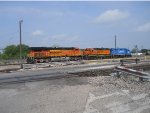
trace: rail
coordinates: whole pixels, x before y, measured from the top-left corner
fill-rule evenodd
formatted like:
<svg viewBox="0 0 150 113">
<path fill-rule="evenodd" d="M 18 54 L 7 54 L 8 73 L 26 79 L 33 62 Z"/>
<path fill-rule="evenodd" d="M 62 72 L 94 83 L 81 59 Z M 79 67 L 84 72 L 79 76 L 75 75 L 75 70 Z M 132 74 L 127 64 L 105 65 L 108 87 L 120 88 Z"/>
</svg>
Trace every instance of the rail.
<svg viewBox="0 0 150 113">
<path fill-rule="evenodd" d="M 118 66 L 117 68 L 116 66 L 114 70 L 117 71 L 116 76 L 117 74 L 117 78 L 118 76 L 119 78 L 122 73 L 129 74 L 134 76 L 139 77 L 139 81 L 143 81 L 143 79 L 150 79 L 150 74 L 142 71 L 132 69 L 121 66 Z M 121 73 L 120 74 L 120 72 L 121 72 Z"/>
<path fill-rule="evenodd" d="M 53 74 L 43 74 L 28 76 L 24 76 L 12 77 L 8 77 L 0 78 L 0 85 L 13 84 L 22 83 L 29 82 L 40 81 L 47 80 L 56 79 L 65 78 L 72 77 L 72 76 L 76 77 L 77 75 L 70 74 L 66 73 L 57 73 L 57 74 L 56 76 L 54 72 Z"/>
<path fill-rule="evenodd" d="M 124 64 L 125 63 L 136 63 L 136 64 L 140 62 L 140 59 L 134 58 L 136 59 L 121 59 L 120 62 L 122 67 Z"/>
<path fill-rule="evenodd" d="M 145 79 L 150 79 L 150 73 L 143 72 L 142 70 L 137 70 L 126 67 L 125 67 L 124 63 L 127 62 L 127 63 L 131 63 L 135 62 L 137 64 L 140 60 L 136 58 L 137 59 L 126 59 L 120 60 L 120 64 L 121 62 L 120 66 L 115 67 L 114 70 L 116 72 L 109 74 L 112 76 L 118 76 L 116 77 L 120 78 L 120 75 L 124 74 L 129 75 L 136 76 L 134 77 L 139 77 L 139 81 L 143 81 Z"/>
</svg>

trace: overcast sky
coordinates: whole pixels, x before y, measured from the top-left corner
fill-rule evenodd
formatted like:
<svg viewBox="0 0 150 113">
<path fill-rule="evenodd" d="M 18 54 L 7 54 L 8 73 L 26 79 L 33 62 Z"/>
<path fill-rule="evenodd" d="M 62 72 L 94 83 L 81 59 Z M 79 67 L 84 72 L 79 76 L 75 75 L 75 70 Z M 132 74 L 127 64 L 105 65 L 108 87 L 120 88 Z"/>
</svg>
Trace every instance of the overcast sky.
<svg viewBox="0 0 150 113">
<path fill-rule="evenodd" d="M 95 2 L 90 1 L 88 2 L 50 2 L 52 1 L 46 2 L 27 2 L 29 1 L 23 2 L 4 2 L 0 1 L 0 48 L 3 48 L 8 45 L 13 44 L 19 44 L 19 20 L 23 19 L 22 28 L 22 42 L 30 46 L 45 46 L 49 47 L 50 46 L 57 45 L 65 47 L 78 47 L 82 48 L 91 47 L 107 47 L 111 48 L 114 47 L 114 38 L 116 33 L 117 39 L 117 47 L 123 47 L 131 49 L 136 45 L 138 45 L 139 49 L 144 48 L 150 48 L 150 1 L 144 2 L 128 2 L 130 1 L 122 2 L 103 2 L 99 1 Z"/>
</svg>

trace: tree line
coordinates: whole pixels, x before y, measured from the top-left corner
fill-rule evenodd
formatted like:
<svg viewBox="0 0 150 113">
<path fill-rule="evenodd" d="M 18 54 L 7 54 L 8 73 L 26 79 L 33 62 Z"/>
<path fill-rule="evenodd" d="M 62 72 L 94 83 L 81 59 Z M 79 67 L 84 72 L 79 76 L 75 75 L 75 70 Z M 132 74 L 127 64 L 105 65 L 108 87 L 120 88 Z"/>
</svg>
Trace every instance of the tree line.
<svg viewBox="0 0 150 113">
<path fill-rule="evenodd" d="M 150 49 L 143 49 L 139 50 L 137 45 L 135 45 L 135 46 L 131 51 L 131 53 L 142 53 L 146 55 L 150 55 Z"/>
<path fill-rule="evenodd" d="M 1 53 L 0 51 L 0 58 L 3 59 L 19 59 L 20 57 L 20 45 L 9 45 L 5 47 Z M 27 54 L 29 50 L 29 46 L 24 44 L 22 44 L 21 48 L 22 46 L 22 58 L 26 58 Z"/>
</svg>

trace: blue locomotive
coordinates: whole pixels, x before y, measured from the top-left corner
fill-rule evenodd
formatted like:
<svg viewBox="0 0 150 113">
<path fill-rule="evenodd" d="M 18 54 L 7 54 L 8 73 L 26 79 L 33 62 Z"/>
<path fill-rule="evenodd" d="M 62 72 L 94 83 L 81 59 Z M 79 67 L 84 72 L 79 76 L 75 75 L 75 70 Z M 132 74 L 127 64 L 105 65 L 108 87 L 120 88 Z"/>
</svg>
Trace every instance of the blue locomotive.
<svg viewBox="0 0 150 113">
<path fill-rule="evenodd" d="M 129 49 L 123 48 L 111 48 L 110 51 L 111 56 L 114 57 L 130 57 L 131 55 L 131 51 Z"/>
</svg>

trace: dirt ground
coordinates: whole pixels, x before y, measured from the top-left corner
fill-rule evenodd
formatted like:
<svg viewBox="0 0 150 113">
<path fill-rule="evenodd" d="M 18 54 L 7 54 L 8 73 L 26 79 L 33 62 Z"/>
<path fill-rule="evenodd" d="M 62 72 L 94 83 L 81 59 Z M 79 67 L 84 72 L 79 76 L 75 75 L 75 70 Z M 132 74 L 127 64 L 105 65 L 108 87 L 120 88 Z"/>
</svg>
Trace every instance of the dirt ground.
<svg viewBox="0 0 150 113">
<path fill-rule="evenodd" d="M 114 77 L 108 76 L 97 76 L 95 77 L 73 77 L 60 79 L 40 81 L 36 82 L 31 82 L 18 84 L 0 85 L 0 113 L 150 113 L 150 82 L 139 82 L 131 77 L 122 77 L 119 79 Z"/>
</svg>

